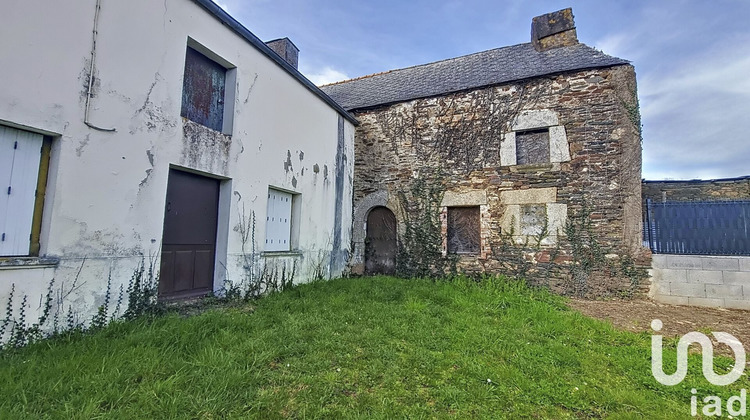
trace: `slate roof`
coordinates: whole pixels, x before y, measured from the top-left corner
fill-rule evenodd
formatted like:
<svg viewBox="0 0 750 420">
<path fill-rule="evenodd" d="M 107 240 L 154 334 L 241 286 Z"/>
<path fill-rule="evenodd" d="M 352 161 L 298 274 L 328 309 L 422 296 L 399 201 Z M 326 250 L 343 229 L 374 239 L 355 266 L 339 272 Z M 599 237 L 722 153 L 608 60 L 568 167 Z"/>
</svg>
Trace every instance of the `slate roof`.
<svg viewBox="0 0 750 420">
<path fill-rule="evenodd" d="M 499 84 L 569 71 L 628 64 L 629 61 L 607 55 L 583 44 L 552 49 L 544 52 L 537 52 L 530 42 L 486 51 L 417 66 L 375 74 L 332 84 L 320 87 L 323 91 L 348 111 L 433 96 L 469 89 Z"/>
</svg>

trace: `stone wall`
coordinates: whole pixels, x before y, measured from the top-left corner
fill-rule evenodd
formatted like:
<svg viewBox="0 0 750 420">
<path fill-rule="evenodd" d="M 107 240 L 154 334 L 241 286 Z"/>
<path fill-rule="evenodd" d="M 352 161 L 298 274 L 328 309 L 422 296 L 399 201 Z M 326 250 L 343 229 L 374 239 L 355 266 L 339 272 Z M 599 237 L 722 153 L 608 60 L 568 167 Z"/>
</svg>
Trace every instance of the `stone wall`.
<svg viewBox="0 0 750 420">
<path fill-rule="evenodd" d="M 587 213 L 591 236 L 600 244 L 609 266 L 615 266 L 626 257 L 641 253 L 641 150 L 635 76 L 632 65 L 580 71 L 521 82 L 395 104 L 354 113 L 360 121 L 355 138 L 355 212 L 353 272 L 361 271 L 364 261 L 364 218 L 374 202 L 393 209 L 399 219 L 399 193 L 408 190 L 415 179 L 427 179 L 444 187 L 447 197 L 481 197 L 481 202 L 461 202 L 481 209 L 481 252 L 475 255 L 459 255 L 458 267 L 465 272 L 510 273 L 523 265 L 526 276 L 544 282 L 559 292 L 603 295 L 614 294 L 630 287 L 629 280 L 592 274 L 572 280 L 570 266 L 576 257 L 564 231 L 565 221 Z M 549 134 L 548 162 L 518 165 L 516 161 L 516 134 L 541 129 Z M 522 224 L 534 219 L 534 211 L 546 210 L 546 226 L 526 226 Z M 546 227 L 547 235 L 536 235 Z"/>
<path fill-rule="evenodd" d="M 670 304 L 733 308 L 750 310 L 750 257 L 725 257 L 670 255 L 654 255 L 652 259 L 651 282 L 650 296 L 658 301 Z"/>
<path fill-rule="evenodd" d="M 673 201 L 728 200 L 750 199 L 750 176 L 745 176 L 736 178 L 708 180 L 666 181 L 643 181 L 642 191 L 644 206 L 647 199 L 651 199 L 654 202 Z"/>
</svg>

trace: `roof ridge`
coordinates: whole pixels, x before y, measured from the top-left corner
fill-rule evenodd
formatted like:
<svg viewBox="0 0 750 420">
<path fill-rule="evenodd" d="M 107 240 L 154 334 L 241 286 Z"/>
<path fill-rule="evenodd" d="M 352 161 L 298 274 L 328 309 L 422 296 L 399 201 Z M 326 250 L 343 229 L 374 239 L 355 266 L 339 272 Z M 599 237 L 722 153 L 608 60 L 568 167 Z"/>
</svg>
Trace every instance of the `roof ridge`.
<svg viewBox="0 0 750 420">
<path fill-rule="evenodd" d="M 528 43 L 522 43 L 479 51 L 458 56 L 438 60 L 431 62 L 414 65 L 401 68 L 384 71 L 356 77 L 322 85 L 319 87 L 325 87 L 342 84 L 350 82 L 373 77 L 386 74 L 427 66 L 449 61 L 456 60 L 475 55 L 486 53 L 491 51 L 507 49 L 524 45 L 532 45 L 529 41 Z"/>
</svg>

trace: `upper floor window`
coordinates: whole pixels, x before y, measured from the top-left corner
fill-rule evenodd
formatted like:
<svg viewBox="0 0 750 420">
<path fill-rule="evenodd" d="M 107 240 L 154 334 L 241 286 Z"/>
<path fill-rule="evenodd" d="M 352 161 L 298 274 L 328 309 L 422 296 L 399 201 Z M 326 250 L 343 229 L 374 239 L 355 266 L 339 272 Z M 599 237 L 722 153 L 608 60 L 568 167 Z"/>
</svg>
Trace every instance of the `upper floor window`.
<svg viewBox="0 0 750 420">
<path fill-rule="evenodd" d="M 559 124 L 557 113 L 551 110 L 542 109 L 522 111 L 515 119 L 511 127 L 511 131 L 503 136 L 500 146 L 500 160 L 502 166 L 550 164 L 571 161 L 570 152 L 565 127 Z"/>
<path fill-rule="evenodd" d="M 550 152 L 549 129 L 543 129 L 541 130 L 525 131 L 516 133 L 516 165 L 550 163 Z"/>
<path fill-rule="evenodd" d="M 187 48 L 186 53 L 183 86 L 181 115 L 190 120 L 207 127 L 230 135 L 233 110 L 234 80 L 236 71 L 231 65 L 213 54 L 208 54 L 208 50 L 191 40 Z"/>
</svg>

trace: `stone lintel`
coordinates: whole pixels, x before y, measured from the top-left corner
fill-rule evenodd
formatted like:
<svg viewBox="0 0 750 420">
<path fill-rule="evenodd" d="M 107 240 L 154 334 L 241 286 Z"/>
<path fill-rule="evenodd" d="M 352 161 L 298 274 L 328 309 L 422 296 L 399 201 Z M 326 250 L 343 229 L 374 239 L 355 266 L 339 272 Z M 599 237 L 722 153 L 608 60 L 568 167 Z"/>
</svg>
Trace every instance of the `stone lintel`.
<svg viewBox="0 0 750 420">
<path fill-rule="evenodd" d="M 501 203 L 505 205 L 509 205 L 516 204 L 520 205 L 525 204 L 541 204 L 556 203 L 556 199 L 557 187 L 550 187 L 548 188 L 535 188 L 520 190 L 501 191 L 500 195 Z"/>
<path fill-rule="evenodd" d="M 516 131 L 539 129 L 559 125 L 558 117 L 556 112 L 548 109 L 541 109 L 537 110 L 529 110 L 521 111 L 514 122 L 512 129 Z"/>
<path fill-rule="evenodd" d="M 487 194 L 485 190 L 470 190 L 466 191 L 445 191 L 441 204 L 442 207 L 460 207 L 486 205 L 488 201 L 487 198 Z"/>
</svg>

